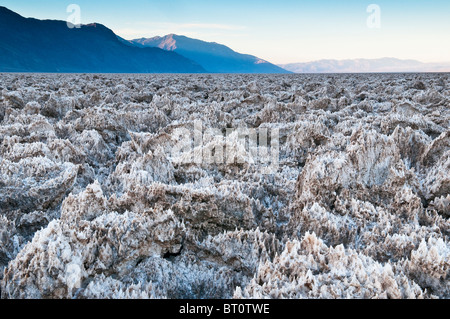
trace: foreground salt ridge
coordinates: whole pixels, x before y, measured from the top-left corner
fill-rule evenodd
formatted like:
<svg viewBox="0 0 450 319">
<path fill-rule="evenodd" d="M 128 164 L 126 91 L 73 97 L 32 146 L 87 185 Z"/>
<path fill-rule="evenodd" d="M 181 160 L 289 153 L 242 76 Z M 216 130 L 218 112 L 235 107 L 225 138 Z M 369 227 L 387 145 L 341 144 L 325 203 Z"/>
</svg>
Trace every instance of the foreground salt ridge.
<svg viewBox="0 0 450 319">
<path fill-rule="evenodd" d="M 0 260 L 1 298 L 360 298 L 450 298 L 449 226 L 450 204 L 450 91 L 448 75 L 405 75 L 293 75 L 289 76 L 203 75 L 188 76 L 40 75 L 0 75 L 0 122 Z M 170 154 L 182 127 L 193 131 L 196 119 L 202 119 L 203 128 L 254 127 L 280 130 L 280 166 L 276 175 L 264 175 L 252 164 L 184 163 Z M 213 139 L 193 151 L 221 144 L 221 140 Z M 247 157 L 246 152 L 236 148 L 237 156 Z"/>
</svg>

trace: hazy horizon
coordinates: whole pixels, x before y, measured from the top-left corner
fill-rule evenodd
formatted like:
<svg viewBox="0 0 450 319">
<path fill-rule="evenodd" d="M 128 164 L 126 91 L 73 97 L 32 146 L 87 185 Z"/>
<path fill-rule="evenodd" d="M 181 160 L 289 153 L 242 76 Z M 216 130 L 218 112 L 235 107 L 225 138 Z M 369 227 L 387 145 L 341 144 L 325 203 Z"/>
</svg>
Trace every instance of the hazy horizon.
<svg viewBox="0 0 450 319">
<path fill-rule="evenodd" d="M 95 22 L 103 24 L 125 39 L 133 39 L 145 37 L 163 36 L 171 33 L 226 45 L 236 51 L 254 55 L 276 64 L 284 64 L 306 62 L 327 59 L 341 60 L 352 59 L 373 59 L 387 57 L 394 57 L 398 59 L 411 59 L 426 63 L 450 63 L 450 42 L 447 37 L 450 32 L 450 20 L 448 16 L 450 9 L 450 1 L 431 1 L 424 3 L 420 1 L 348 1 L 341 3 L 325 0 L 311 2 L 286 0 L 282 1 L 238 1 L 232 0 L 225 3 L 217 3 L 201 0 L 188 2 L 184 0 L 162 1 L 143 1 L 133 0 L 124 2 L 99 0 L 94 3 L 84 0 L 69 2 L 53 0 L 33 1 L 17 1 L 7 0 L 0 4 L 26 17 L 65 20 L 70 16 L 66 8 L 73 3 L 81 8 L 81 23 L 86 24 Z"/>
</svg>

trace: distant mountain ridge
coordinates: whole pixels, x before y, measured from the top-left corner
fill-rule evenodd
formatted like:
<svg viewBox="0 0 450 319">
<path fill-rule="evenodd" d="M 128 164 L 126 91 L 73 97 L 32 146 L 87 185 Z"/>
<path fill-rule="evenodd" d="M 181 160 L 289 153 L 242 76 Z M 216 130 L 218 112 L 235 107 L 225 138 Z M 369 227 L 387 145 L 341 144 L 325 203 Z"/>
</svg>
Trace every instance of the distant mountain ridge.
<svg viewBox="0 0 450 319">
<path fill-rule="evenodd" d="M 128 41 L 139 47 L 157 47 L 165 50 L 175 52 L 180 54 L 199 64 L 209 72 L 216 73 L 291 73 L 291 72 L 257 57 L 251 55 L 239 53 L 224 45 L 213 42 L 208 42 L 180 35 L 170 34 L 162 37 L 142 38 Z"/>
<path fill-rule="evenodd" d="M 295 73 L 368 73 L 411 72 L 450 72 L 450 63 L 425 63 L 414 60 L 404 60 L 393 58 L 382 58 L 378 59 L 358 59 L 336 60 L 321 60 L 301 63 L 281 64 L 279 66 Z"/>
<path fill-rule="evenodd" d="M 223 45 L 216 43 L 210 43 L 182 36 L 172 35 L 148 39 L 126 40 L 118 36 L 104 25 L 96 23 L 83 25 L 79 28 L 69 29 L 65 21 L 51 20 L 40 20 L 32 18 L 26 18 L 0 5 L 0 72 L 44 72 L 93 73 L 292 73 L 254 56 L 238 53 Z"/>
<path fill-rule="evenodd" d="M 31 18 L 25 18 L 4 7 L 0 7 L 0 72 L 38 72 L 99 73 L 196 73 L 207 72 L 200 65 L 174 52 L 167 51 L 157 48 L 139 48 L 125 43 L 119 40 L 112 30 L 98 23 L 83 25 L 79 28 L 69 29 L 65 21 L 49 20 L 39 20 Z"/>
<path fill-rule="evenodd" d="M 281 73 L 361 73 L 384 72 L 450 72 L 450 63 L 424 63 L 413 60 L 402 60 L 393 58 L 340 60 L 322 60 L 310 62 L 275 65 L 252 55 L 238 53 L 225 45 L 214 42 L 208 42 L 179 35 L 171 34 L 161 37 L 145 38 L 126 40 L 118 36 L 104 25 L 93 23 L 70 29 L 65 21 L 26 18 L 0 5 L 0 72 L 49 72 L 88 73 Z"/>
</svg>

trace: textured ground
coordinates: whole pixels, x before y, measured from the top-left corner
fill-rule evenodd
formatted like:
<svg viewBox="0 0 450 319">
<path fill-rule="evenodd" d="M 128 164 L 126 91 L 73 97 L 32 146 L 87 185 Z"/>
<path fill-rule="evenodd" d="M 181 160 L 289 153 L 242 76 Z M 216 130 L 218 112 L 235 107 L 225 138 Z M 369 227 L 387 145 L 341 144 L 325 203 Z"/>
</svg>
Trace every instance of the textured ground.
<svg viewBox="0 0 450 319">
<path fill-rule="evenodd" d="M 334 75 L 147 75 L 24 75 L 0 74 L 0 292 L 2 298 L 377 298 L 450 298 L 450 74 Z M 261 174 L 260 167 L 248 161 L 230 163 L 184 162 L 173 156 L 173 148 L 180 144 L 181 132 L 203 133 L 195 130 L 194 120 L 202 120 L 202 129 L 251 128 L 279 130 L 279 167 L 275 174 Z M 218 136 L 182 154 L 201 153 L 221 146 L 246 160 L 249 150 L 240 148 L 237 139 L 226 144 Z"/>
</svg>

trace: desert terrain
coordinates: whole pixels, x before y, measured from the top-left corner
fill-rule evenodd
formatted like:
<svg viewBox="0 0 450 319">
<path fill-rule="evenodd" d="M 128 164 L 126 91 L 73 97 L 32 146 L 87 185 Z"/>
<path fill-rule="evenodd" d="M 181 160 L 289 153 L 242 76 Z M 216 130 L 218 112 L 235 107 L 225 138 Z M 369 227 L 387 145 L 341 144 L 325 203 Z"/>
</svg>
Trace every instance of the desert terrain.
<svg viewBox="0 0 450 319">
<path fill-rule="evenodd" d="M 450 74 L 207 75 L 59 74 L 0 74 L 0 298 L 369 298 L 450 298 Z"/>
</svg>

